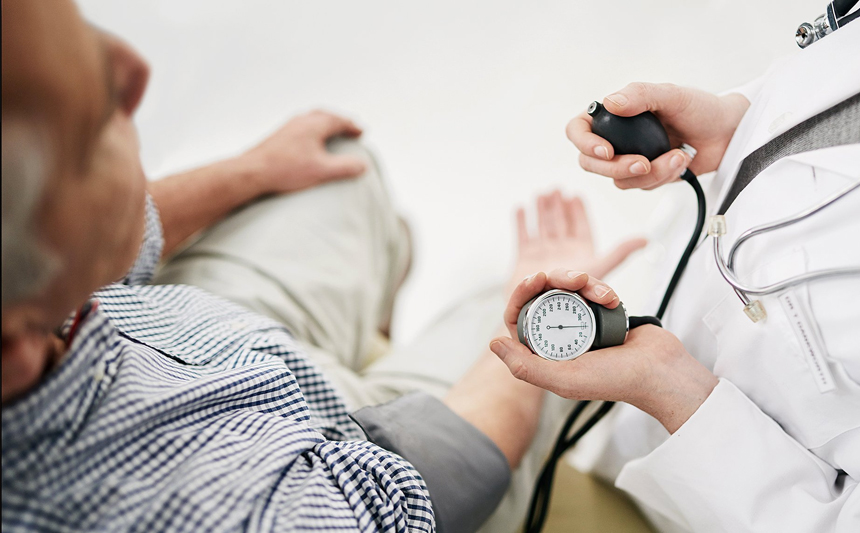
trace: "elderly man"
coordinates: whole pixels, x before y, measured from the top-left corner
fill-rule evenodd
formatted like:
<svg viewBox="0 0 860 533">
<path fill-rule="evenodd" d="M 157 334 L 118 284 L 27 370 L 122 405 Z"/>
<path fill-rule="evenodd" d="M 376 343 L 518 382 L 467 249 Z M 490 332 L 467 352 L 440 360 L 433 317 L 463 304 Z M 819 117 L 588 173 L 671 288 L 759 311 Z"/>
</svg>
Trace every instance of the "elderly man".
<svg viewBox="0 0 860 533">
<path fill-rule="evenodd" d="M 483 348 L 496 325 L 480 322 L 464 344 L 448 329 L 449 344 L 424 344 L 422 352 L 390 354 L 369 365 L 376 331 L 386 328 L 395 292 L 409 265 L 405 234 L 385 194 L 377 170 L 357 144 L 344 140 L 362 133 L 352 122 L 320 111 L 294 119 L 260 145 L 238 157 L 149 184 L 142 171 L 132 117 L 144 92 L 149 71 L 140 58 L 121 42 L 85 24 L 69 1 L 5 0 L 2 4 L 2 520 L 4 530 L 248 530 L 473 531 L 505 500 L 484 528 L 508 532 L 517 526 L 533 474 L 550 440 L 529 448 L 536 431 L 551 434 L 568 405 L 509 375 L 507 368 Z M 516 281 L 528 272 L 564 264 L 606 273 L 642 242 L 630 242 L 606 258 L 595 257 L 581 203 L 555 194 L 540 201 L 541 234 L 533 237 L 522 227 Z M 557 270 L 554 281 L 609 306 L 618 298 L 598 280 L 574 271 Z M 244 307 L 190 286 L 148 285 L 159 261 L 206 227 L 210 231 L 170 262 L 159 280 L 193 282 L 241 303 Z M 455 311 L 460 324 L 474 325 L 474 313 Z M 493 310 L 502 305 L 502 291 L 487 300 Z M 266 196 L 230 217 L 227 213 Z"/>
</svg>

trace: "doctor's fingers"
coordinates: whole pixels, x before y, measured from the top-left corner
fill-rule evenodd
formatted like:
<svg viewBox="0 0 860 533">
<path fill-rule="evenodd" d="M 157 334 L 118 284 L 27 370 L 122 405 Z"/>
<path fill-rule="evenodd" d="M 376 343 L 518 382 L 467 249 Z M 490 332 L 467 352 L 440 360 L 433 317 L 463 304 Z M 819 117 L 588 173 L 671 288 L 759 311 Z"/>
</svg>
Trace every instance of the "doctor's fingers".
<svg viewBox="0 0 860 533">
<path fill-rule="evenodd" d="M 548 290 L 555 289 L 560 289 L 578 293 L 587 300 L 603 305 L 608 308 L 613 309 L 619 305 L 620 300 L 614 290 L 600 280 L 580 271 L 564 269 L 556 269 L 547 274 L 543 272 L 538 272 L 522 280 L 514 289 L 504 312 L 503 318 L 506 326 L 512 336 L 515 336 L 518 317 L 521 310 L 532 298 Z"/>
<path fill-rule="evenodd" d="M 516 335 L 516 331 L 518 316 L 523 306 L 531 299 L 540 293 L 545 289 L 547 277 L 545 273 L 541 272 L 537 272 L 520 281 L 514 289 L 510 297 L 504 312 L 503 317 L 506 326 L 512 336 Z"/>
<path fill-rule="evenodd" d="M 597 303 L 611 309 L 615 308 L 619 304 L 620 300 L 614 290 L 598 278 L 589 275 L 585 276 L 574 270 L 557 269 L 550 272 L 547 276 L 547 280 L 546 284 L 548 288 L 560 289 L 578 292 L 584 298 L 592 302 Z"/>
<path fill-rule="evenodd" d="M 637 115 L 646 111 L 660 112 L 670 115 L 682 112 L 689 106 L 689 91 L 679 86 L 668 83 L 656 83 L 633 82 L 616 92 L 604 98 L 603 105 L 610 113 L 627 117 Z"/>
<path fill-rule="evenodd" d="M 566 377 L 558 369 L 561 363 L 545 360 L 537 356 L 520 343 L 504 336 L 491 340 L 489 348 L 506 365 L 513 376 L 518 379 L 563 396 L 562 391 L 567 389 Z"/>
<path fill-rule="evenodd" d="M 544 291 L 552 289 L 560 289 L 578 293 L 588 300 L 605 306 L 611 309 L 617 307 L 620 300 L 613 289 L 599 279 L 580 271 L 562 268 L 558 268 L 551 271 L 545 275 L 544 287 L 540 287 L 537 283 L 529 284 L 530 277 L 519 285 L 524 286 L 522 294 L 517 292 L 518 286 L 511 298 L 511 303 L 515 303 L 515 297 L 519 306 L 515 314 L 505 316 L 507 322 L 508 317 L 515 326 L 519 309 L 533 297 Z"/>
<path fill-rule="evenodd" d="M 549 274 L 538 272 L 524 279 L 514 288 L 504 312 L 503 317 L 506 326 L 512 336 L 516 335 L 518 317 L 523 306 L 536 296 L 550 289 L 563 289 L 571 291 L 578 291 L 588 286 L 589 276 L 585 273 L 572 270 L 558 269 Z"/>
<path fill-rule="evenodd" d="M 515 378 L 524 381 L 568 399 L 585 400 L 626 400 L 625 388 L 631 380 L 631 372 L 622 365 L 610 360 L 597 352 L 587 353 L 572 361 L 550 361 L 537 356 L 519 342 L 507 337 L 500 337 L 491 341 L 490 350 L 501 359 Z"/>
<path fill-rule="evenodd" d="M 647 175 L 651 170 L 651 164 L 645 156 L 631 154 L 625 155 L 617 155 L 610 161 L 606 161 L 593 157 L 584 154 L 580 154 L 579 159 L 580 166 L 586 171 L 598 174 L 614 179 L 626 179 L 634 177 Z"/>
<path fill-rule="evenodd" d="M 662 155 L 651 162 L 651 170 L 647 175 L 613 180 L 617 188 L 624 189 L 638 188 L 645 190 L 652 190 L 664 184 L 678 180 L 692 161 L 688 154 L 679 149 L 674 149 Z"/>
<path fill-rule="evenodd" d="M 566 134 L 568 138 L 581 153 L 586 155 L 595 157 L 604 160 L 611 160 L 614 156 L 614 150 L 611 144 L 601 137 L 592 132 L 592 126 L 593 120 L 591 116 L 586 113 L 582 113 L 570 121 L 566 127 Z"/>
</svg>

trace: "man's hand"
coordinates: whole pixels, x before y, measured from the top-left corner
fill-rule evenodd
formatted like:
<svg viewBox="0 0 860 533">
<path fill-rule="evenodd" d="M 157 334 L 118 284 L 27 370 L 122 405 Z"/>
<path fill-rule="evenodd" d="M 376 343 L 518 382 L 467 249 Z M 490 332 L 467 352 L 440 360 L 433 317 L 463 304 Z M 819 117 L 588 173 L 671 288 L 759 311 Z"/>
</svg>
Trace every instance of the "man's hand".
<svg viewBox="0 0 860 533">
<path fill-rule="evenodd" d="M 504 314 L 505 323 L 511 337 L 498 337 L 491 342 L 490 348 L 507 366 L 514 377 L 570 399 L 620 401 L 629 403 L 654 416 L 672 434 L 697 410 L 717 384 L 717 378 L 690 355 L 674 335 L 659 327 L 647 325 L 631 330 L 623 345 L 585 353 L 574 360 L 559 362 L 546 360 L 534 354 L 515 339 L 517 317 L 522 307 L 534 296 L 553 288 L 575 291 L 588 300 L 613 308 L 618 305 L 618 296 L 600 281 L 580 272 L 559 269 L 547 274 L 539 272 L 524 280 L 515 288 Z"/>
<path fill-rule="evenodd" d="M 292 119 L 258 146 L 239 156 L 149 183 L 149 190 L 160 212 L 165 242 L 163 255 L 169 255 L 191 236 L 215 223 L 231 211 L 264 195 L 294 192 L 330 181 L 358 176 L 365 171 L 366 163 L 355 156 L 330 154 L 326 149 L 326 141 L 335 136 L 358 137 L 362 130 L 349 120 L 321 111 L 314 111 Z"/>
<path fill-rule="evenodd" d="M 612 178 L 620 189 L 639 188 L 649 190 L 678 179 L 687 167 L 697 175 L 716 170 L 741 119 L 749 106 L 749 102 L 743 95 L 733 93 L 721 97 L 696 89 L 685 88 L 670 84 L 632 83 L 616 93 L 606 97 L 602 102 L 608 111 L 619 116 L 633 116 L 649 110 L 656 115 L 667 130 L 671 145 L 676 147 L 686 142 L 699 151 L 693 163 L 685 153 L 676 148 L 650 162 L 645 157 L 637 155 L 614 155 L 612 144 L 591 132 L 592 117 L 584 112 L 569 122 L 566 135 L 580 151 L 580 163 L 583 169 Z"/>
<path fill-rule="evenodd" d="M 324 111 L 316 110 L 292 119 L 257 146 L 238 158 L 253 172 L 249 175 L 255 182 L 260 194 L 288 193 L 308 188 L 330 181 L 358 176 L 366 170 L 366 163 L 360 158 L 349 155 L 336 155 L 326 151 L 326 142 L 331 138 L 340 136 L 354 138 L 361 135 L 362 130 L 350 120 Z"/>
<path fill-rule="evenodd" d="M 634 251 L 644 247 L 648 242 L 644 239 L 638 238 L 625 241 L 610 252 L 602 256 L 595 254 L 590 225 L 583 203 L 578 197 L 564 198 L 558 190 L 550 194 L 539 196 L 537 203 L 538 232 L 534 233 L 529 232 L 526 222 L 525 209 L 517 209 L 518 257 L 509 291 L 526 276 L 542 270 L 547 271 L 562 267 L 588 272 L 597 277 L 604 277 L 630 255 Z"/>
</svg>

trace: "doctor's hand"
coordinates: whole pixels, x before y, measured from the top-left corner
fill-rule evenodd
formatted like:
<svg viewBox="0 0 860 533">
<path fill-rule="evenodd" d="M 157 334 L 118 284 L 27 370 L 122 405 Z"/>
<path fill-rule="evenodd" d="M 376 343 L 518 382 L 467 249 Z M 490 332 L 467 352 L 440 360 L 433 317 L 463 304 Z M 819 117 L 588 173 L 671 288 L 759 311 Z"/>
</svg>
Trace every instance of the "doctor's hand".
<svg viewBox="0 0 860 533">
<path fill-rule="evenodd" d="M 562 267 L 587 272 L 598 277 L 604 277 L 622 262 L 633 252 L 645 246 L 647 241 L 641 238 L 634 238 L 623 242 L 606 254 L 598 255 L 595 250 L 589 220 L 582 201 L 577 197 L 566 198 L 557 190 L 549 194 L 539 196 L 536 203 L 536 210 L 538 227 L 536 232 L 529 230 L 526 220 L 526 212 L 524 208 L 519 208 L 516 213 L 518 241 L 516 265 L 508 287 L 507 295 L 524 277 L 539 271 L 548 271 Z"/>
<path fill-rule="evenodd" d="M 293 118 L 255 147 L 238 157 L 259 195 L 295 192 L 334 180 L 356 177 L 365 171 L 366 163 L 360 158 L 352 155 L 332 154 L 326 150 L 326 141 L 337 136 L 356 138 L 362 134 L 362 130 L 350 120 L 325 111 L 316 110 Z"/>
<path fill-rule="evenodd" d="M 701 90 L 676 86 L 671 84 L 632 83 L 615 93 L 604 98 L 603 105 L 609 112 L 621 116 L 633 116 L 646 111 L 654 112 L 666 129 L 673 149 L 652 161 L 640 155 L 614 155 L 612 144 L 591 132 L 592 117 L 584 112 L 570 121 L 566 130 L 568 137 L 580 151 L 580 164 L 584 170 L 612 178 L 616 186 L 621 189 L 638 188 L 649 190 L 678 179 L 688 166 L 692 172 L 699 175 L 716 170 L 741 119 L 749 106 L 749 101 L 742 95 L 735 93 L 719 96 Z M 694 162 L 678 148 L 683 142 L 693 146 L 698 152 Z"/>
<path fill-rule="evenodd" d="M 547 274 L 539 272 L 521 282 L 515 289 L 504 314 L 504 320 L 511 337 L 499 337 L 491 341 L 490 348 L 507 366 L 514 377 L 569 399 L 619 401 L 629 403 L 655 417 L 670 433 L 674 433 L 702 404 L 717 384 L 717 377 L 688 353 L 680 341 L 671 333 L 659 327 L 647 325 L 630 330 L 624 345 L 588 352 L 570 361 L 550 361 L 537 356 L 517 340 L 516 325 L 520 309 L 534 296 L 554 288 L 578 292 L 582 297 L 613 309 L 619 304 L 618 296 L 601 281 L 581 272 L 558 269 Z"/>
</svg>

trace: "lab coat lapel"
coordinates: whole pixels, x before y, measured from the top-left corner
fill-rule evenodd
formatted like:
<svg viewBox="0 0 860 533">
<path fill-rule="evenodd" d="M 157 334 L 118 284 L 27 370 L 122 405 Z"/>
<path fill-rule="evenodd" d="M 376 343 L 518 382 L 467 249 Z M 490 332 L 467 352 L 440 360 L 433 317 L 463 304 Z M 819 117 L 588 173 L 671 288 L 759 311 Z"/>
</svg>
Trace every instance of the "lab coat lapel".
<svg viewBox="0 0 860 533">
<path fill-rule="evenodd" d="M 722 203 L 744 159 L 751 153 L 781 134 L 807 119 L 860 92 L 860 70 L 857 66 L 857 54 L 860 49 L 860 23 L 848 25 L 804 50 L 799 50 L 791 57 L 773 67 L 739 126 L 723 158 L 714 183 L 720 191 L 716 201 L 710 204 L 709 212 L 713 215 Z"/>
</svg>

